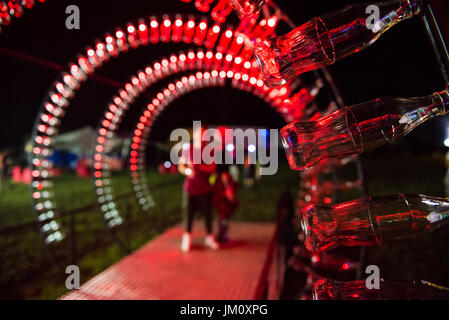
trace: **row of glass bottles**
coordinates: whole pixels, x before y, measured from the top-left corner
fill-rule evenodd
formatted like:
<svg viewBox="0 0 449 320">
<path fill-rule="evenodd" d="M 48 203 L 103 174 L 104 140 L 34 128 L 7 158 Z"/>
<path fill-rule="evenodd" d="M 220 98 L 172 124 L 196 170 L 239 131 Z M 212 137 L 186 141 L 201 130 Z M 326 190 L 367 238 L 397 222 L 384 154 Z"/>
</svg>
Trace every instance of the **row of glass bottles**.
<svg viewBox="0 0 449 320">
<path fill-rule="evenodd" d="M 323 205 L 319 203 L 332 203 L 334 192 L 352 184 L 331 182 L 317 183 L 319 174 L 326 165 L 322 165 L 326 158 L 328 162 L 339 157 L 358 154 L 368 149 L 397 140 L 425 121 L 435 116 L 445 114 L 449 100 L 448 90 L 425 97 L 408 99 L 394 98 L 378 99 L 350 107 L 343 108 L 312 122 L 297 122 L 289 125 L 282 130 L 282 139 L 291 167 L 298 170 L 314 167 L 302 173 L 301 187 L 298 206 L 303 207 L 300 215 L 306 246 L 311 252 L 297 253 L 293 262 L 297 267 L 306 269 L 315 279 L 313 293 L 315 299 L 425 299 L 443 297 L 448 298 L 448 291 L 424 282 L 382 282 L 380 290 L 368 290 L 364 280 L 343 283 L 317 277 L 303 260 L 322 261 L 325 266 L 338 269 L 343 260 L 333 257 L 329 258 L 324 251 L 342 245 L 353 246 L 379 245 L 385 242 L 411 237 L 436 229 L 447 221 L 449 204 L 447 199 L 416 195 L 398 195 L 379 197 L 368 197 L 334 205 Z M 380 19 L 369 28 L 366 17 L 366 5 L 353 5 L 336 12 L 315 18 L 284 36 L 273 39 L 256 39 L 254 50 L 258 61 L 266 77 L 267 84 L 273 86 L 281 85 L 305 72 L 325 66 L 368 47 L 392 26 L 419 13 L 421 5 L 420 1 L 409 0 L 399 1 L 395 0 L 376 4 L 381 11 Z M 233 0 L 233 6 L 242 18 L 257 13 L 264 1 L 243 1 Z M 350 264 L 343 264 L 347 269 Z"/>
</svg>

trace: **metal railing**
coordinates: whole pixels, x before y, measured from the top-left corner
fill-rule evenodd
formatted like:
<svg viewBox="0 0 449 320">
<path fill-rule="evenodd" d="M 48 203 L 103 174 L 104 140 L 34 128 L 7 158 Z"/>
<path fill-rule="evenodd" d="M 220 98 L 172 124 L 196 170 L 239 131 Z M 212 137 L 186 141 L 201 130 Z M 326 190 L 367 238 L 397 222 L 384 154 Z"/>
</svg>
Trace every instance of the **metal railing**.
<svg viewBox="0 0 449 320">
<path fill-rule="evenodd" d="M 293 214 L 294 209 L 293 198 L 287 185 L 284 190 L 277 203 L 276 223 L 273 234 L 268 247 L 264 263 L 258 282 L 254 296 L 255 300 L 279 299 L 280 297 L 283 284 L 283 277 L 285 266 L 285 246 L 288 241 L 284 241 L 283 237 L 288 236 L 283 229 L 283 225 L 288 222 L 289 216 Z"/>
</svg>

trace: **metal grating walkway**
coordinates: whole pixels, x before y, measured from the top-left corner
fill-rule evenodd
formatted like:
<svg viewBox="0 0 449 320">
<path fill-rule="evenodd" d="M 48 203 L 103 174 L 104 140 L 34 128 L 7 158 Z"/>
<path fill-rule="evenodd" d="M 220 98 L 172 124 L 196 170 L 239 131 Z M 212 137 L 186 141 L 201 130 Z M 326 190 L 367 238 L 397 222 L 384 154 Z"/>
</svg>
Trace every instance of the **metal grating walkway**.
<svg viewBox="0 0 449 320">
<path fill-rule="evenodd" d="M 97 300 L 138 299 L 209 300 L 207 299 L 247 300 L 254 299 L 255 293 L 265 260 L 269 243 L 272 238 L 274 230 L 274 224 L 261 224 L 235 222 L 231 223 L 230 236 L 233 241 L 217 251 L 204 248 L 202 242 L 204 236 L 203 223 L 195 222 L 193 248 L 190 253 L 183 253 L 180 249 L 180 241 L 183 230 L 180 225 L 170 229 L 137 251 L 110 267 L 81 286 L 80 290 L 72 291 L 65 295 L 60 299 L 88 299 Z"/>
</svg>

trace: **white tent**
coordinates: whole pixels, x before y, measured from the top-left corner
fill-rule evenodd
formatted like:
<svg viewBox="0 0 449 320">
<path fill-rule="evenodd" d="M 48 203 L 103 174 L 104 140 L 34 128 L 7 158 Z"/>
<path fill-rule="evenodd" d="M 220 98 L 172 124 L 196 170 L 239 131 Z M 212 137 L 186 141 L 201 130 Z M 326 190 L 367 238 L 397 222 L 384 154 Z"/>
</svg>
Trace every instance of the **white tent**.
<svg viewBox="0 0 449 320">
<path fill-rule="evenodd" d="M 66 151 L 75 154 L 79 156 L 87 156 L 92 155 L 95 141 L 97 134 L 93 128 L 87 126 L 82 128 L 56 136 L 53 141 L 54 145 L 54 149 L 58 151 Z M 112 141 L 112 145 L 111 152 L 118 152 L 121 156 L 125 156 L 127 154 L 130 143 L 130 138 L 113 137 Z"/>
</svg>

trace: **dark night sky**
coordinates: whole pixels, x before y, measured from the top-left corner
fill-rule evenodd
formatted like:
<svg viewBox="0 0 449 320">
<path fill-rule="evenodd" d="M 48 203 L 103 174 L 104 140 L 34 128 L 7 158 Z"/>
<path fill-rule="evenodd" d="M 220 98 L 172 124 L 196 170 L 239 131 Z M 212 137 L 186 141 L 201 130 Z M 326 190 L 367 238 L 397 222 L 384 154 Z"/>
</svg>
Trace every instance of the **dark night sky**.
<svg viewBox="0 0 449 320">
<path fill-rule="evenodd" d="M 142 0 L 112 1 L 102 0 L 48 0 L 47 4 L 39 4 L 22 18 L 15 20 L 0 36 L 0 48 L 7 48 L 65 65 L 87 45 L 104 33 L 138 18 L 165 13 L 198 13 L 192 4 L 185 4 L 177 0 L 154 1 Z M 329 68 L 342 91 L 347 104 L 353 104 L 381 96 L 421 96 L 443 89 L 444 85 L 423 26 L 418 18 L 400 24 L 385 34 L 369 49 L 341 61 Z M 281 117 L 262 101 L 245 93 L 230 89 L 214 88 L 192 93 L 176 101 L 159 119 L 153 130 L 153 138 L 164 140 L 173 127 L 190 126 L 193 119 L 213 124 L 260 125 L 279 129 L 283 124 Z M 0 147 L 8 145 L 20 145 L 30 133 L 38 109 L 49 87 L 57 75 L 57 71 L 0 54 Z M 88 125 L 96 126 L 99 118 L 111 96 L 116 92 L 115 88 L 90 80 L 82 88 L 72 102 L 61 128 L 65 131 Z M 181 50 L 180 46 L 165 44 L 131 51 L 105 64 L 97 73 L 123 83 L 138 70 L 163 56 Z M 278 4 L 287 10 L 296 24 L 300 25 L 312 17 L 358 1 L 328 0 L 307 1 L 279 0 Z M 427 144 L 432 143 L 441 144 L 445 118 L 425 124 L 404 141 L 408 144 Z M 70 4 L 79 5 L 81 12 L 81 30 L 75 31 L 65 29 L 65 7 Z M 148 99 L 144 97 L 137 100 L 125 120 L 122 130 L 129 130 Z M 449 10 L 445 8 L 447 12 L 443 24 L 447 27 Z"/>
</svg>

